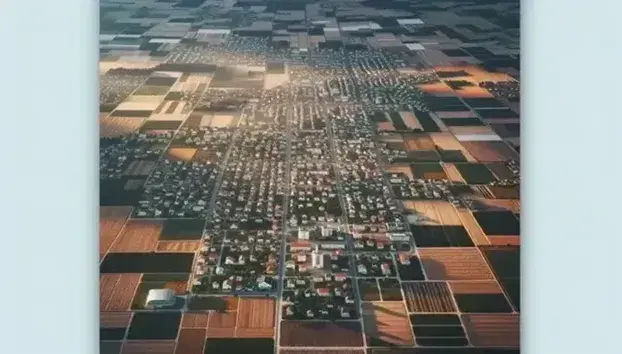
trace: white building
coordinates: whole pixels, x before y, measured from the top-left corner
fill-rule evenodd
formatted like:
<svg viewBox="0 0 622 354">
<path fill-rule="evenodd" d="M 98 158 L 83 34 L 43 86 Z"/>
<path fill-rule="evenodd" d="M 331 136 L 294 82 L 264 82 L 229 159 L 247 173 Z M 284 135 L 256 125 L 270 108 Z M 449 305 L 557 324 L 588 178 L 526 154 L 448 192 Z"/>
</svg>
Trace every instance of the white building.
<svg viewBox="0 0 622 354">
<path fill-rule="evenodd" d="M 171 306 L 175 304 L 176 298 L 173 289 L 151 289 L 148 293 L 145 305 L 146 308 L 155 308 Z"/>
<path fill-rule="evenodd" d="M 320 269 L 324 268 L 324 259 L 323 254 L 319 252 L 319 246 L 315 244 L 315 248 L 312 254 L 312 267 L 315 268 L 320 268 Z"/>
</svg>

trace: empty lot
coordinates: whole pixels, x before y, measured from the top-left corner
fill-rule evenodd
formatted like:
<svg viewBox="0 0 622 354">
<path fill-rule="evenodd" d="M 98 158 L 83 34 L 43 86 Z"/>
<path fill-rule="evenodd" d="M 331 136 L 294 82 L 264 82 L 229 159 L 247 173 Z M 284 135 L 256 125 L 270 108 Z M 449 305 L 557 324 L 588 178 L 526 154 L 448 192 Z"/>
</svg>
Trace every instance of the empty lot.
<svg viewBox="0 0 622 354">
<path fill-rule="evenodd" d="M 365 329 L 365 333 L 368 338 L 368 346 L 371 342 L 379 346 L 408 345 L 415 345 L 406 311 L 402 302 L 394 302 L 389 301 L 385 302 L 363 303 L 363 317 Z"/>
<path fill-rule="evenodd" d="M 149 252 L 155 250 L 162 228 L 162 222 L 158 220 L 130 220 L 125 225 L 109 251 L 113 253 L 128 252 Z"/>
</svg>

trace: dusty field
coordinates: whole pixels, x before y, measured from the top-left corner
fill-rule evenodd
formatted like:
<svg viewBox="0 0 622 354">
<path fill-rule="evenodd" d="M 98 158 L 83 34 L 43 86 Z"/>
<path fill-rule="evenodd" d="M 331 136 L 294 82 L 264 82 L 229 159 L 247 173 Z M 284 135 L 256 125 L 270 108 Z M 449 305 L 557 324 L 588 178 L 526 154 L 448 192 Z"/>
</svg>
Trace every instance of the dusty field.
<svg viewBox="0 0 622 354">
<path fill-rule="evenodd" d="M 194 252 L 200 247 L 201 243 L 200 241 L 158 241 L 156 248 L 156 252 L 179 253 L 189 253 Z"/>
<path fill-rule="evenodd" d="M 503 235 L 501 236 L 497 236 L 489 237 L 490 243 L 491 245 L 500 246 L 520 246 L 521 242 L 520 241 L 520 236 L 508 235 Z"/>
<path fill-rule="evenodd" d="M 462 144 L 469 152 L 474 157 L 481 162 L 500 162 L 510 160 L 519 160 L 520 158 L 518 154 L 504 142 L 471 142 L 463 141 Z"/>
<path fill-rule="evenodd" d="M 157 163 L 153 161 L 139 160 L 136 161 L 132 161 L 125 171 L 123 173 L 124 176 L 140 176 L 144 177 L 148 176 L 155 167 Z"/>
<path fill-rule="evenodd" d="M 208 326 L 209 313 L 205 312 L 198 313 L 186 312 L 182 315 L 181 328 L 198 329 L 196 328 L 202 329 L 206 329 Z"/>
<path fill-rule="evenodd" d="M 409 151 L 433 150 L 437 147 L 432 139 L 429 135 L 420 135 L 414 136 L 410 136 L 406 136 L 404 140 L 405 140 L 406 146 Z"/>
<path fill-rule="evenodd" d="M 105 254 L 113 243 L 132 211 L 132 207 L 108 207 L 104 206 L 100 207 L 99 222 L 99 247 L 100 259 L 102 259 Z"/>
<path fill-rule="evenodd" d="M 222 128 L 231 126 L 234 120 L 235 120 L 235 116 L 231 115 L 217 114 L 213 116 L 211 123 L 212 128 L 213 127 Z"/>
<path fill-rule="evenodd" d="M 411 168 L 407 165 L 392 165 L 387 168 L 387 172 L 392 173 L 400 173 L 405 174 L 408 178 L 412 180 L 413 178 L 412 172 Z"/>
<path fill-rule="evenodd" d="M 418 85 L 416 87 L 423 92 L 439 96 L 450 96 L 454 94 L 454 90 L 446 84 L 442 82 L 435 83 Z"/>
<path fill-rule="evenodd" d="M 135 340 L 133 341 L 125 341 L 122 347 L 121 354 L 143 354 L 147 353 L 152 354 L 173 354 L 175 349 L 175 341 L 167 340 Z"/>
<path fill-rule="evenodd" d="M 263 337 L 273 337 L 275 324 L 275 299 L 262 299 L 242 298 L 239 302 L 236 337 L 252 337 L 253 334 L 258 335 L 263 334 Z"/>
<path fill-rule="evenodd" d="M 414 345 L 414 340 L 406 311 L 402 302 L 376 302 L 372 303 L 363 303 L 363 318 L 366 336 L 385 343 L 388 345 L 406 345 L 410 346 Z"/>
<path fill-rule="evenodd" d="M 462 209 L 456 210 L 461 220 L 463 225 L 467 231 L 476 246 L 489 245 L 490 243 L 489 239 L 484 233 L 470 211 Z"/>
<path fill-rule="evenodd" d="M 377 123 L 377 130 L 382 131 L 395 131 L 395 128 L 392 122 L 380 122 L 382 123 Z"/>
<path fill-rule="evenodd" d="M 461 226 L 462 223 L 454 207 L 449 202 L 441 201 L 404 201 L 404 206 L 415 213 L 420 219 L 414 224 L 421 225 L 434 225 L 455 226 L 453 225 Z"/>
<path fill-rule="evenodd" d="M 400 111 L 399 113 L 405 125 L 410 129 L 418 129 L 423 130 L 423 128 L 420 123 L 416 116 L 411 112 L 407 111 Z"/>
<path fill-rule="evenodd" d="M 469 74 L 469 76 L 459 77 L 455 77 L 451 80 L 461 80 L 464 78 L 479 83 L 487 81 L 496 82 L 511 81 L 515 81 L 512 77 L 504 73 L 490 72 L 476 65 L 463 65 L 461 66 L 438 66 L 434 67 L 434 70 L 439 71 L 463 71 Z"/>
<path fill-rule="evenodd" d="M 160 234 L 162 230 L 162 222 L 158 220 L 129 220 L 121 231 L 119 235 L 111 247 L 110 252 L 120 253 L 121 252 L 149 252 L 154 251 L 158 242 Z"/>
<path fill-rule="evenodd" d="M 414 164 L 410 165 L 413 176 L 416 176 L 427 179 L 440 180 L 444 180 L 448 179 L 448 178 L 443 168 L 440 164 L 434 163 L 423 163 L 421 164 Z"/>
<path fill-rule="evenodd" d="M 499 285 L 496 281 L 449 281 L 449 286 L 454 294 L 502 294 L 502 290 Z"/>
<path fill-rule="evenodd" d="M 181 329 L 178 336 L 177 345 L 175 350 L 175 354 L 203 354 L 204 350 L 205 341 L 206 333 L 205 329 Z"/>
<path fill-rule="evenodd" d="M 170 148 L 166 153 L 166 158 L 173 161 L 179 161 L 190 162 L 196 153 L 197 149 L 195 148 Z"/>
<path fill-rule="evenodd" d="M 420 249 L 419 252 L 423 267 L 429 280 L 494 280 L 494 277 L 486 262 L 476 248 L 438 248 L 436 249 Z"/>
<path fill-rule="evenodd" d="M 474 209 L 484 211 L 510 211 L 513 213 L 520 213 L 521 204 L 520 200 L 514 199 L 490 199 L 480 198 L 475 201 Z"/>
<path fill-rule="evenodd" d="M 100 312 L 100 328 L 127 328 L 131 320 L 132 312 Z"/>
<path fill-rule="evenodd" d="M 460 111 L 456 112 L 452 111 L 434 111 L 435 115 L 440 118 L 476 118 L 477 116 L 476 112 L 470 111 Z"/>
<path fill-rule="evenodd" d="M 457 150 L 462 152 L 468 162 L 473 162 L 477 161 L 472 157 L 468 151 L 452 134 L 448 133 L 431 133 L 430 137 L 438 148 L 442 150 Z"/>
<path fill-rule="evenodd" d="M 281 324 L 280 345 L 288 347 L 310 347 L 314 346 L 321 347 L 363 347 L 363 337 L 361 325 L 358 321 L 339 322 L 299 321 L 283 321 Z"/>
<path fill-rule="evenodd" d="M 168 288 L 169 289 L 174 290 L 175 294 L 177 295 L 181 295 L 185 293 L 188 289 L 188 281 L 171 281 L 165 283 L 164 288 Z"/>
<path fill-rule="evenodd" d="M 446 163 L 442 165 L 449 180 L 454 183 L 461 184 L 465 184 L 465 181 L 460 173 L 456 167 L 455 164 L 450 164 Z"/>
<path fill-rule="evenodd" d="M 445 282 L 415 282 L 411 283 L 403 282 L 403 287 L 409 312 L 422 313 L 441 313 L 456 312 L 452 297 L 449 288 Z"/>
<path fill-rule="evenodd" d="M 457 137 L 455 138 L 463 144 L 469 141 L 480 141 L 489 140 L 492 136 L 496 140 L 501 140 L 492 129 L 487 126 L 453 126 L 448 128 L 449 131 Z"/>
<path fill-rule="evenodd" d="M 462 316 L 465 327 L 471 342 L 474 346 L 483 347 L 520 347 L 520 319 L 519 315 L 509 314 L 472 314 Z"/>
<path fill-rule="evenodd" d="M 133 297 L 141 278 L 141 274 L 106 274 L 100 276 L 100 311 L 125 311 L 129 310 Z"/>
<path fill-rule="evenodd" d="M 122 136 L 127 135 L 136 131 L 141 127 L 146 119 L 142 118 L 135 118 L 113 117 L 106 117 L 100 121 L 99 128 L 99 134 L 100 138 L 109 138 Z"/>
<path fill-rule="evenodd" d="M 237 311 L 232 311 L 230 312 L 210 312 L 208 324 L 207 336 L 217 338 L 233 338 L 235 335 L 236 326 L 237 322 Z"/>
<path fill-rule="evenodd" d="M 156 109 L 160 105 L 160 101 L 156 100 L 137 100 L 133 101 L 126 101 L 118 105 L 115 110 L 126 111 L 152 111 Z"/>
</svg>

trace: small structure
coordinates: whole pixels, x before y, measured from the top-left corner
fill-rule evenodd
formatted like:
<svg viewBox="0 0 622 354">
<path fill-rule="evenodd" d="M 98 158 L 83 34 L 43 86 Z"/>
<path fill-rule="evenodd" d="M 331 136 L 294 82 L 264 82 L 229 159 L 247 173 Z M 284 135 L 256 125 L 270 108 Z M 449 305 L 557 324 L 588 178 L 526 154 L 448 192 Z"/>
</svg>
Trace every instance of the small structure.
<svg viewBox="0 0 622 354">
<path fill-rule="evenodd" d="M 148 293 L 145 305 L 146 308 L 158 308 L 172 306 L 176 303 L 176 298 L 173 289 L 151 289 Z"/>
</svg>

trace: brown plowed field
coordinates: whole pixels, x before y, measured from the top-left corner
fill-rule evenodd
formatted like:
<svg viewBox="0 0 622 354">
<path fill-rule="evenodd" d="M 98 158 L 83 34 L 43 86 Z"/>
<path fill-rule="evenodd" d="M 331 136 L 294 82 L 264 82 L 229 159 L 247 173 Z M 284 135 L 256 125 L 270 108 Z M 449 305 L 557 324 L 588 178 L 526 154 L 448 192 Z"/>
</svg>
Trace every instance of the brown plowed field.
<svg viewBox="0 0 622 354">
<path fill-rule="evenodd" d="M 238 338 L 273 338 L 275 333 L 275 328 L 237 328 L 235 337 Z"/>
<path fill-rule="evenodd" d="M 466 183 L 462 176 L 455 165 L 453 164 L 444 163 L 443 165 L 442 165 L 449 180 L 454 183 L 459 184 L 464 184 Z"/>
<path fill-rule="evenodd" d="M 114 117 L 108 117 L 101 119 L 99 125 L 99 135 L 101 139 L 105 137 L 109 138 L 122 136 L 130 134 L 138 130 L 142 125 L 146 119 L 140 118 Z"/>
<path fill-rule="evenodd" d="M 461 220 L 463 225 L 476 246 L 490 245 L 490 242 L 488 238 L 484 233 L 470 211 L 463 209 L 458 209 L 457 213 Z"/>
<path fill-rule="evenodd" d="M 340 321 L 336 322 L 314 321 L 284 321 L 281 323 L 280 346 L 295 347 L 363 347 L 363 334 L 361 323 L 357 321 L 350 321 L 346 322 Z"/>
<path fill-rule="evenodd" d="M 430 137 L 434 143 L 439 149 L 444 150 L 459 150 L 464 155 L 468 162 L 476 162 L 476 160 L 460 142 L 450 133 L 431 133 Z"/>
<path fill-rule="evenodd" d="M 466 142 L 464 141 L 460 143 L 469 151 L 469 153 L 480 162 L 501 162 L 509 160 L 519 160 L 520 158 L 518 154 L 504 142 L 497 141 L 493 142 Z"/>
<path fill-rule="evenodd" d="M 121 274 L 119 275 L 104 275 L 100 277 L 100 311 L 125 311 L 129 309 L 133 298 L 141 278 L 141 274 Z M 118 276 L 118 281 L 115 283 L 113 288 L 109 287 L 110 281 L 104 278 L 109 276 Z M 106 298 L 107 300 L 101 308 L 102 302 Z"/>
<path fill-rule="evenodd" d="M 376 302 L 363 304 L 363 319 L 366 336 L 385 342 L 388 345 L 399 345 L 410 346 L 414 345 L 414 340 L 406 311 L 402 302 Z"/>
<path fill-rule="evenodd" d="M 492 186 L 485 186 L 493 196 L 497 199 L 520 199 L 520 191 L 519 187 L 514 187 Z"/>
<path fill-rule="evenodd" d="M 420 220 L 416 223 L 419 225 L 433 225 L 456 226 L 461 226 L 462 223 L 454 207 L 450 203 L 443 201 L 405 201 L 404 206 L 410 210 L 414 211 L 418 215 L 420 216 Z"/>
<path fill-rule="evenodd" d="M 402 283 L 407 305 L 410 312 L 421 313 L 445 313 L 456 312 L 451 293 L 446 283 L 444 282 L 419 282 L 407 283 Z"/>
<path fill-rule="evenodd" d="M 489 237 L 490 243 L 491 245 L 500 246 L 520 246 L 520 236 L 512 235 L 506 235 L 508 236 L 502 235 L 503 236 L 495 235 L 497 236 Z"/>
<path fill-rule="evenodd" d="M 494 277 L 485 261 L 476 248 L 468 248 L 436 248 L 420 249 L 419 252 L 422 264 L 428 279 L 431 280 L 494 280 Z"/>
<path fill-rule="evenodd" d="M 467 281 L 450 281 L 449 285 L 451 289 L 454 294 L 502 294 L 502 290 L 499 286 L 497 282 L 493 281 L 475 281 L 471 282 Z"/>
<path fill-rule="evenodd" d="M 207 334 L 208 337 L 223 338 L 232 338 L 235 336 L 235 332 L 237 321 L 237 312 L 210 312 L 208 323 L 208 327 Z"/>
<path fill-rule="evenodd" d="M 100 328 L 124 328 L 128 327 L 131 320 L 132 312 L 100 312 Z"/>
<path fill-rule="evenodd" d="M 512 347 L 520 347 L 520 319 L 519 315 L 511 314 L 472 314 L 462 316 L 465 328 L 472 344 L 478 347 L 501 347 L 505 348 Z"/>
<path fill-rule="evenodd" d="M 175 349 L 175 341 L 165 340 L 138 340 L 134 341 L 126 341 L 122 347 L 121 354 L 173 354 Z"/>
<path fill-rule="evenodd" d="M 114 290 L 121 277 L 121 274 L 105 274 L 100 276 L 100 311 L 104 310 L 111 298 Z"/>
<path fill-rule="evenodd" d="M 411 151 L 434 150 L 437 148 L 433 140 L 427 135 L 418 135 L 416 136 L 409 136 L 405 137 L 405 141 L 407 149 Z"/>
<path fill-rule="evenodd" d="M 403 122 L 409 129 L 418 129 L 423 130 L 423 129 L 419 121 L 415 115 L 415 114 L 409 111 L 400 111 L 399 114 L 400 115 Z"/>
<path fill-rule="evenodd" d="M 237 324 L 238 328 L 258 329 L 263 328 L 274 328 L 275 324 L 275 299 L 260 299 L 244 298 L 239 301 L 238 322 Z"/>
<path fill-rule="evenodd" d="M 186 312 L 183 315 L 181 325 L 182 328 L 195 328 L 206 329 L 208 326 L 209 312 L 200 313 L 196 313 Z"/>
<path fill-rule="evenodd" d="M 100 207 L 99 222 L 99 246 L 100 260 L 101 260 L 115 240 L 132 211 L 132 207 L 108 207 L 104 206 Z"/>
<path fill-rule="evenodd" d="M 160 241 L 157 243 L 156 250 L 157 252 L 174 253 L 191 253 L 197 251 L 200 246 L 200 241 Z"/>
<path fill-rule="evenodd" d="M 514 199 L 487 199 L 482 198 L 475 200 L 475 210 L 488 211 L 509 211 L 513 213 L 520 213 L 520 200 Z"/>
<path fill-rule="evenodd" d="M 129 220 L 125 225 L 117 238 L 111 247 L 110 252 L 118 253 L 123 252 L 150 252 L 155 250 L 162 228 L 162 221 L 156 220 Z"/>
<path fill-rule="evenodd" d="M 206 329 L 181 329 L 178 337 L 177 344 L 175 351 L 175 354 L 203 354 L 206 335 Z"/>
</svg>

